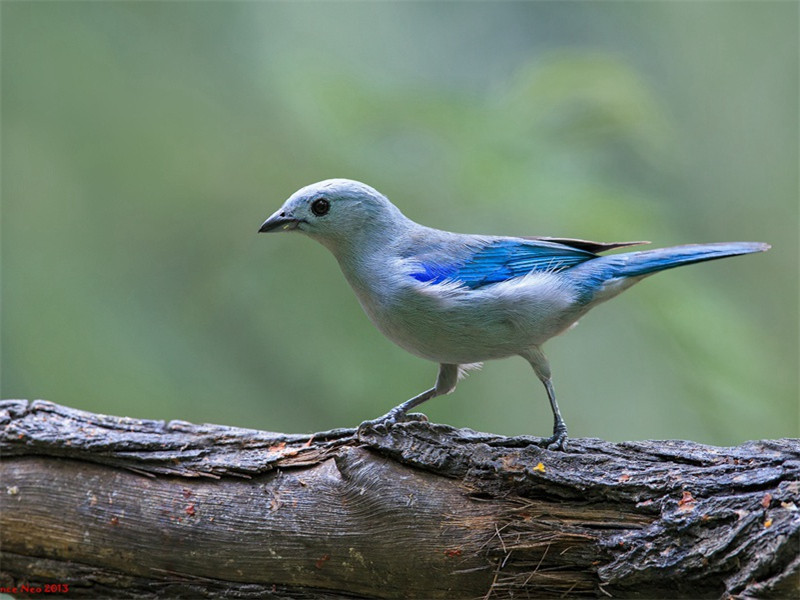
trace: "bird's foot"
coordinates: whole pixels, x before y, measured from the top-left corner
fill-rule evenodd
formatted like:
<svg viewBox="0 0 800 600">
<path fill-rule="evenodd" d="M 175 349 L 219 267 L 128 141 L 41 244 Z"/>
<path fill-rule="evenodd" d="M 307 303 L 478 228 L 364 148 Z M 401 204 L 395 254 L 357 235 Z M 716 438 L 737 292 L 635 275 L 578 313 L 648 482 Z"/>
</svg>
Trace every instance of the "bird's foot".
<svg viewBox="0 0 800 600">
<path fill-rule="evenodd" d="M 402 413 L 398 413 L 391 411 L 386 414 L 375 419 L 363 421 L 358 427 L 357 432 L 359 436 L 371 431 L 381 434 L 388 433 L 389 429 L 403 417 Z"/>
<path fill-rule="evenodd" d="M 357 432 L 359 436 L 371 430 L 381 434 L 387 433 L 391 427 L 397 423 L 411 421 L 425 422 L 428 421 L 427 416 L 421 413 L 405 413 L 393 410 L 382 416 L 375 419 L 364 421 L 358 427 Z"/>
<path fill-rule="evenodd" d="M 543 445 L 549 450 L 555 451 L 558 450 L 566 452 L 568 446 L 567 442 L 568 438 L 566 427 L 557 427 L 554 431 L 553 435 L 543 441 Z"/>
</svg>

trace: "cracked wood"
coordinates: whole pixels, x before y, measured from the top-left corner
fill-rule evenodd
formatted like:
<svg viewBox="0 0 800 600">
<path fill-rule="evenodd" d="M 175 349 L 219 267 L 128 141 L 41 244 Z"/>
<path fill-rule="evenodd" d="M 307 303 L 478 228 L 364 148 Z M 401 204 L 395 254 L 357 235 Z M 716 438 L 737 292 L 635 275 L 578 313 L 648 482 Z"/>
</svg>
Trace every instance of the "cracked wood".
<svg viewBox="0 0 800 600">
<path fill-rule="evenodd" d="M 572 453 L 547 451 L 531 437 L 509 438 L 421 422 L 403 423 L 384 434 L 337 430 L 310 435 L 294 435 L 180 422 L 148 421 L 91 414 L 48 402 L 0 401 L 2 493 L 0 497 L 0 585 L 67 583 L 74 597 L 468 598 L 569 597 L 797 597 L 800 568 L 800 443 L 797 439 L 751 442 L 729 449 L 678 441 L 609 443 L 594 439 L 571 439 Z"/>
</svg>

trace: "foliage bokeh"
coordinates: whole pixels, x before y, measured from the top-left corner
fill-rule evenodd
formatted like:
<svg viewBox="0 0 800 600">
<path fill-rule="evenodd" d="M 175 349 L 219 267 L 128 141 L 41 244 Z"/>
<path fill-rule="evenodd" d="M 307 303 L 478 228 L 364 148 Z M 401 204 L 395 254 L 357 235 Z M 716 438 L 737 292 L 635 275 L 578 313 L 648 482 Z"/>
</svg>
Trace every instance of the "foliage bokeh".
<svg viewBox="0 0 800 600">
<path fill-rule="evenodd" d="M 615 240 L 650 239 L 660 246 L 703 241 L 755 240 L 773 243 L 770 253 L 695 266 L 658 275 L 586 316 L 577 328 L 547 346 L 563 411 L 572 435 L 611 439 L 686 438 L 721 444 L 798 434 L 798 5 L 794 3 L 546 2 L 514 3 L 286 3 L 50 2 L 2 4 L 2 397 L 42 398 L 103 413 L 221 423 L 283 431 L 306 431 L 356 425 L 431 385 L 436 368 L 391 345 L 368 323 L 330 254 L 298 235 L 257 236 L 258 224 L 297 188 L 328 177 L 358 178 L 385 192 L 411 219 L 455 231 Z M 452 394 L 423 407 L 431 419 L 498 433 L 548 435 L 552 420 L 543 390 L 523 360 L 489 363 Z"/>
</svg>

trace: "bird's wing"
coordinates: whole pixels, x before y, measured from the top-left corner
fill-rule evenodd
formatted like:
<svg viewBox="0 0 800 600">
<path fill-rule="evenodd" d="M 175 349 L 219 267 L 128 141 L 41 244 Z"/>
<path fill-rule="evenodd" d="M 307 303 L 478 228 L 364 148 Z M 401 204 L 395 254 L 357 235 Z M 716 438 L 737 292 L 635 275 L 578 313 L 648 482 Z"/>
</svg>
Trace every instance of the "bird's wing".
<svg viewBox="0 0 800 600">
<path fill-rule="evenodd" d="M 578 249 L 588 251 L 594 253 L 599 253 L 617 248 L 640 245 L 650 244 L 649 241 L 611 242 L 596 242 L 588 240 L 568 238 L 529 236 L 531 237 L 522 237 L 521 239 L 536 241 L 545 241 L 552 242 Z"/>
<path fill-rule="evenodd" d="M 505 281 L 537 272 L 556 272 L 568 269 L 586 261 L 598 257 L 593 252 L 553 241 L 516 238 L 490 238 L 470 246 L 468 252 L 460 252 L 462 258 L 456 259 L 448 257 L 442 252 L 414 257 L 415 265 L 410 276 L 419 281 L 432 285 L 446 282 L 459 284 L 471 289 Z"/>
</svg>

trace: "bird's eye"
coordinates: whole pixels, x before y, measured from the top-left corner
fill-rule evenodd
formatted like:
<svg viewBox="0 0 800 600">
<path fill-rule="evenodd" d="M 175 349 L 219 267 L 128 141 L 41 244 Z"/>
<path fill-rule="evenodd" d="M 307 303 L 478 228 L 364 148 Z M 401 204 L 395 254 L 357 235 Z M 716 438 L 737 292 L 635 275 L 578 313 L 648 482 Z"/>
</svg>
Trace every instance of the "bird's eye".
<svg viewBox="0 0 800 600">
<path fill-rule="evenodd" d="M 330 209 L 330 205 L 329 201 L 324 198 L 317 198 L 311 205 L 311 209 L 314 215 L 318 216 L 323 216 L 327 214 Z"/>
</svg>

